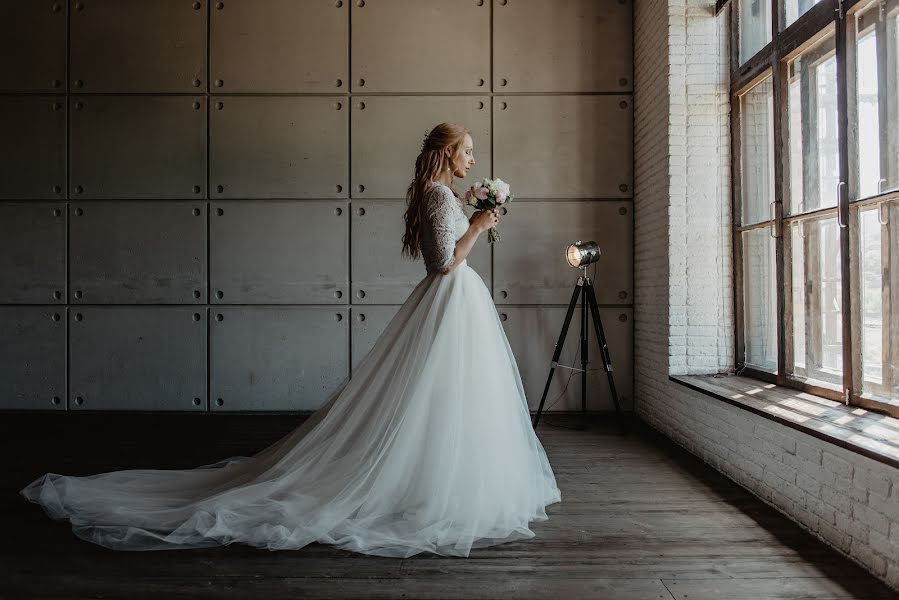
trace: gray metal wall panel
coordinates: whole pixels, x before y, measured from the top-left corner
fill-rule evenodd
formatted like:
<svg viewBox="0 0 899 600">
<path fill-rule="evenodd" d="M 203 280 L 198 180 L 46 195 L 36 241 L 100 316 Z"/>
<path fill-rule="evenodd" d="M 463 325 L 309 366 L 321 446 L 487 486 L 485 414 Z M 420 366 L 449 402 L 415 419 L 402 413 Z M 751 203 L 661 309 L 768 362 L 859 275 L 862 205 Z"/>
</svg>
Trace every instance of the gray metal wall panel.
<svg viewBox="0 0 899 600">
<path fill-rule="evenodd" d="M 498 92 L 630 92 L 633 88 L 633 38 L 632 34 L 633 6 L 631 0 L 567 0 L 563 2 L 543 0 L 495 1 L 493 25 L 494 63 L 494 90 Z"/>
<path fill-rule="evenodd" d="M 210 307 L 210 347 L 211 407 L 213 411 L 308 410 L 318 408 L 348 377 L 348 307 L 225 307 Z"/>
<path fill-rule="evenodd" d="M 189 93 L 206 88 L 206 32 L 207 8 L 205 0 L 154 0 L 150 2 L 123 2 L 119 0 L 87 0 L 73 4 L 71 15 L 71 89 L 80 92 L 174 92 Z"/>
<path fill-rule="evenodd" d="M 348 89 L 347 70 L 349 1 L 319 0 L 299 2 L 294 0 L 230 0 L 212 3 L 210 36 L 211 89 L 222 92 L 279 93 L 338 93 Z"/>
<path fill-rule="evenodd" d="M 76 199 L 179 199 L 203 198 L 206 177 L 206 102 L 204 96 L 72 96 L 70 108 L 71 122 L 70 197 Z"/>
<path fill-rule="evenodd" d="M 72 202 L 70 210 L 70 304 L 202 304 L 206 302 L 207 228 L 205 202 L 135 202 Z"/>
<path fill-rule="evenodd" d="M 372 348 L 389 323 L 393 319 L 400 307 L 396 305 L 381 305 L 377 306 L 354 306 L 351 310 L 352 315 L 351 334 L 352 360 L 352 370 L 355 371 L 361 362 Z"/>
<path fill-rule="evenodd" d="M 66 182 L 66 100 L 61 96 L 0 96 L 0 182 L 0 200 L 53 199 L 64 198 Z"/>
<path fill-rule="evenodd" d="M 468 177 L 457 182 L 456 186 L 460 191 L 468 188 L 476 180 L 490 176 L 491 148 L 490 97 L 456 96 L 452 97 L 418 96 L 354 96 L 352 100 L 352 197 L 369 199 L 374 198 L 390 199 L 403 198 L 414 175 L 414 165 L 426 133 L 437 124 L 444 121 L 464 124 L 472 133 L 475 165 Z"/>
<path fill-rule="evenodd" d="M 45 304 L 65 303 L 66 269 L 66 205 L 62 203 L 0 203 L 0 294 L 0 303 Z"/>
<path fill-rule="evenodd" d="M 376 92 L 484 92 L 489 89 L 490 57 L 490 5 L 482 0 L 470 0 L 448 4 L 442 0 L 378 0 L 366 2 L 354 2 L 352 9 L 352 90 L 354 94 Z"/>
<path fill-rule="evenodd" d="M 65 90 L 66 68 L 66 43 L 67 1 L 43 2 L 28 0 L 0 0 L 0 13 L 3 17 L 0 21 L 0 56 L 4 57 L 3 67 L 0 71 L 0 92 L 60 92 Z"/>
<path fill-rule="evenodd" d="M 550 363 L 563 325 L 566 308 L 554 306 L 530 307 L 500 306 L 498 310 L 519 368 L 530 408 L 536 411 L 550 370 Z M 614 378 L 622 409 L 631 410 L 633 406 L 633 321 L 631 308 L 607 307 L 599 310 L 611 357 Z M 614 410 L 591 316 L 588 337 L 588 362 L 587 410 Z M 557 367 L 548 393 L 544 410 L 581 410 L 581 373 Z M 572 318 L 559 361 L 560 365 L 581 369 L 581 358 L 579 354 L 581 318 L 580 310 L 576 310 Z"/>
<path fill-rule="evenodd" d="M 312 304 L 346 304 L 349 296 L 349 207 L 347 201 L 224 201 L 213 203 L 210 215 L 210 278 L 212 289 L 210 302 L 220 304 Z"/>
<path fill-rule="evenodd" d="M 592 240 L 598 243 L 601 253 L 600 260 L 588 268 L 588 275 L 593 278 L 599 304 L 631 304 L 633 300 L 633 216 L 632 203 L 628 201 L 512 201 L 498 228 L 503 238 L 495 247 L 495 301 L 499 304 L 567 304 L 581 270 L 570 267 L 565 259 L 565 249 L 571 242 Z"/>
<path fill-rule="evenodd" d="M 69 308 L 70 410 L 147 410 L 202 411 L 206 409 L 206 311 L 203 307 L 157 306 L 153 307 L 121 306 L 82 306 Z"/>
<path fill-rule="evenodd" d="M 633 103 L 630 95 L 550 95 L 546 96 L 494 96 L 494 170 L 496 175 L 513 184 L 513 192 L 520 198 L 625 198 L 633 196 Z"/>
<path fill-rule="evenodd" d="M 211 99 L 210 132 L 210 174 L 211 196 L 218 198 L 347 198 L 347 141 L 347 99 L 340 97 L 310 97 L 218 97 Z"/>
<path fill-rule="evenodd" d="M 0 409 L 31 409 L 66 410 L 66 315 L 64 307 L 46 306 L 0 306 Z"/>
</svg>

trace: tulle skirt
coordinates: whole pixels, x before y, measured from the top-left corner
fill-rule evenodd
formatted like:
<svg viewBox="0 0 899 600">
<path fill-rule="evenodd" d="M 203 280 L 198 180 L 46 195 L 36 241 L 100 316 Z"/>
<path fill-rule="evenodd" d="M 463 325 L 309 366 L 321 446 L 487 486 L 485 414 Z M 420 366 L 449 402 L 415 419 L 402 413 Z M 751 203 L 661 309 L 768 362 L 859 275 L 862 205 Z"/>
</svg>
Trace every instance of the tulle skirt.
<svg viewBox="0 0 899 600">
<path fill-rule="evenodd" d="M 252 457 L 236 456 L 190 470 L 131 469 L 80 477 L 47 473 L 20 490 L 27 499 L 40 504 L 53 519 L 68 519 L 76 536 L 115 550 L 154 550 L 205 547 L 237 542 L 271 550 L 298 549 L 314 541 L 352 551 L 388 557 L 408 557 L 422 552 L 467 557 L 471 549 L 535 536 L 528 523 L 548 519 L 545 507 L 562 499 L 545 452 L 533 430 L 518 368 L 492 299 L 480 276 L 464 262 L 447 275 L 430 274 L 421 280 L 349 379 L 310 417 L 290 433 Z"/>
</svg>

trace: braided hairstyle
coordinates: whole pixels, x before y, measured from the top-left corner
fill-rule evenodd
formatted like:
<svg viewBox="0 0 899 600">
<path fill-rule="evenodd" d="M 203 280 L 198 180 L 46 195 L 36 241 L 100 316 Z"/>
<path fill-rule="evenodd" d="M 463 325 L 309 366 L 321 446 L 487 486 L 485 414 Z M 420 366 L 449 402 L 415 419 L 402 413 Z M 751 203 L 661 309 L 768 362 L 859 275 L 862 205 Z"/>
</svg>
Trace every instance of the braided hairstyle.
<svg viewBox="0 0 899 600">
<path fill-rule="evenodd" d="M 402 254 L 414 260 L 420 255 L 421 229 L 425 216 L 424 197 L 430 181 L 434 179 L 449 166 L 450 158 L 456 154 L 464 142 L 465 134 L 471 135 L 470 131 L 462 125 L 442 122 L 426 134 L 415 164 L 415 175 L 407 190 L 406 196 L 407 206 L 404 216 L 405 232 L 402 239 L 403 243 Z M 453 189 L 454 194 L 458 197 L 458 193 Z M 445 152 L 449 148 L 449 157 Z"/>
</svg>

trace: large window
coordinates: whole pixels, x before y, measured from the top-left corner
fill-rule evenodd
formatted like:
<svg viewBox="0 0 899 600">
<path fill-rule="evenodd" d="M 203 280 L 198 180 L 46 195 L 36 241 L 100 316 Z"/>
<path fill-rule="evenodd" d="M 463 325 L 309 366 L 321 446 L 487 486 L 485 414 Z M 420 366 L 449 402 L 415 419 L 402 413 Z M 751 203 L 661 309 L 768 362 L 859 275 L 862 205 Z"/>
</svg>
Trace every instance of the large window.
<svg viewBox="0 0 899 600">
<path fill-rule="evenodd" d="M 736 173 L 734 188 L 736 227 L 734 238 L 737 315 L 736 357 L 741 373 L 899 416 L 899 0 L 733 0 L 733 132 Z"/>
</svg>

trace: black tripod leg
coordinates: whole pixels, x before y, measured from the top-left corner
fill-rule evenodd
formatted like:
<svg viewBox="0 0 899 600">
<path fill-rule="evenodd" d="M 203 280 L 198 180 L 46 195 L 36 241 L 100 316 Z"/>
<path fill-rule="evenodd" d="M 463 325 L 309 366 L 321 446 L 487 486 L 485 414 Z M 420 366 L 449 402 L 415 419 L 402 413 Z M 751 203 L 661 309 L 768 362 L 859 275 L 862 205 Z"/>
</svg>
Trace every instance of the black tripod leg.
<svg viewBox="0 0 899 600">
<path fill-rule="evenodd" d="M 582 281 L 580 278 L 575 288 L 572 295 L 561 332 L 555 347 L 550 370 L 542 396 L 541 400 L 533 421 L 533 427 L 536 428 L 540 418 L 546 399 L 558 360 L 559 360 L 567 333 L 577 301 L 582 289 Z"/>
<path fill-rule="evenodd" d="M 582 385 L 582 392 L 581 396 L 582 402 L 581 414 L 582 418 L 586 415 L 587 395 L 588 343 L 588 310 L 586 298 L 586 294 L 584 294 L 581 310 L 582 315 L 580 345 L 582 371 L 581 375 Z"/>
<path fill-rule="evenodd" d="M 618 394 L 614 381 L 612 364 L 610 355 L 600 316 L 594 289 L 591 282 L 585 286 L 584 292 L 590 306 L 600 350 L 607 375 L 610 392 L 621 427 L 624 428 L 624 423 L 621 412 Z"/>
</svg>

